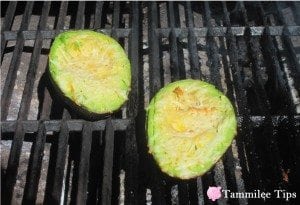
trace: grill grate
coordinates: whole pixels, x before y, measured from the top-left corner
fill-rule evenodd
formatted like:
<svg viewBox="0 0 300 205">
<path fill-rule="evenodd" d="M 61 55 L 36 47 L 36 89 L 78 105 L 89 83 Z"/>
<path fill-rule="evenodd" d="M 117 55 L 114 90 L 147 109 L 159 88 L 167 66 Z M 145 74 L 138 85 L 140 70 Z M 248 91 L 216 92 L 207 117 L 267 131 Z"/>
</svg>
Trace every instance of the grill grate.
<svg viewBox="0 0 300 205">
<path fill-rule="evenodd" d="M 63 2 L 1 2 L 3 24 L 1 30 L 1 102 L 2 156 L 10 156 L 1 160 L 1 174 L 3 181 L 1 188 L 3 204 L 16 203 L 32 204 L 37 203 L 56 204 L 63 203 L 124 204 L 178 204 L 212 204 L 205 194 L 208 186 L 217 185 L 235 192 L 251 191 L 258 189 L 271 192 L 275 189 L 283 189 L 293 192 L 299 184 L 299 155 L 300 106 L 299 93 L 300 89 L 299 40 L 299 2 L 185 2 Z M 169 82 L 186 78 L 201 79 L 210 82 L 227 94 L 235 106 L 239 122 L 238 136 L 220 161 L 205 175 L 196 179 L 182 181 L 171 178 L 163 174 L 155 164 L 146 147 L 145 124 L 145 108 L 148 102 L 161 87 Z M 47 62 L 44 57 L 48 55 L 50 43 L 56 35 L 65 29 L 92 29 L 109 34 L 121 43 L 130 57 L 132 68 L 132 90 L 127 104 L 119 111 L 108 118 L 93 122 L 84 120 L 65 105 L 60 102 L 53 91 L 46 74 Z M 264 204 L 264 199 L 243 199 L 223 198 L 218 200 L 218 204 Z M 25 170 L 20 165 L 23 159 L 24 148 L 27 142 L 32 143 Z M 266 202 L 274 204 L 281 201 L 273 198 Z M 30 53 L 28 61 L 23 62 L 23 57 Z M 6 142 L 10 143 L 10 150 L 4 149 Z M 20 171 L 25 172 L 25 176 L 20 176 Z M 35 27 L 35 16 L 39 19 Z"/>
</svg>

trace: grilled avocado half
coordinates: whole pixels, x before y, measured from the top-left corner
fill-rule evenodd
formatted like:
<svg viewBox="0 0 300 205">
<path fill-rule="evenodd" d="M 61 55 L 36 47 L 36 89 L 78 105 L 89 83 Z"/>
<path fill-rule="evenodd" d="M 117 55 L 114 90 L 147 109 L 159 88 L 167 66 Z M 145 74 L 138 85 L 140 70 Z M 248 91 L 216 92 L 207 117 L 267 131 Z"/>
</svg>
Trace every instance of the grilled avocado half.
<svg viewBox="0 0 300 205">
<path fill-rule="evenodd" d="M 51 80 L 64 96 L 78 106 L 89 113 L 96 114 L 100 114 L 111 113 L 120 108 L 127 99 L 131 84 L 131 68 L 129 60 L 124 50 L 118 42 L 107 35 L 89 30 L 75 30 L 61 33 L 56 37 L 51 47 L 49 57 L 49 68 Z"/>
<path fill-rule="evenodd" d="M 162 171 L 171 176 L 182 179 L 188 179 L 202 175 L 210 169 L 221 157 L 230 145 L 237 132 L 237 123 L 234 110 L 232 105 L 228 98 L 224 95 L 211 84 L 198 80 L 187 79 L 171 83 L 160 90 L 151 101 L 147 109 L 147 139 L 149 151 L 153 156 Z"/>
</svg>

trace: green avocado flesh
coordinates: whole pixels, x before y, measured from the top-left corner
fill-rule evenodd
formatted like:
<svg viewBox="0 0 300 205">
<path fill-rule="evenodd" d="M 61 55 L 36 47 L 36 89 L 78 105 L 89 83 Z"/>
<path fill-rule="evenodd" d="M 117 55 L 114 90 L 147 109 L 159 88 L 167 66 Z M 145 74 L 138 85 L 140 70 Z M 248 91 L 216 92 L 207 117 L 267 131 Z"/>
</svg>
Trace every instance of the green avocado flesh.
<svg viewBox="0 0 300 205">
<path fill-rule="evenodd" d="M 210 169 L 221 157 L 230 145 L 237 131 L 237 123 L 234 110 L 232 105 L 228 98 L 219 91 L 211 84 L 198 80 L 193 80 L 189 79 L 175 82 L 169 84 L 160 90 L 151 101 L 147 109 L 147 138 L 149 151 L 153 156 L 156 161 L 163 172 L 173 177 L 184 179 L 188 179 L 202 175 Z"/>
<path fill-rule="evenodd" d="M 49 69 L 51 78 L 65 96 L 77 105 L 90 112 L 98 114 L 110 113 L 120 108 L 124 102 L 128 99 L 128 94 L 130 90 L 131 80 L 131 68 L 129 60 L 124 50 L 118 42 L 112 38 L 104 34 L 88 30 L 77 30 L 64 32 L 58 35 L 55 39 L 51 47 L 49 57 Z"/>
</svg>

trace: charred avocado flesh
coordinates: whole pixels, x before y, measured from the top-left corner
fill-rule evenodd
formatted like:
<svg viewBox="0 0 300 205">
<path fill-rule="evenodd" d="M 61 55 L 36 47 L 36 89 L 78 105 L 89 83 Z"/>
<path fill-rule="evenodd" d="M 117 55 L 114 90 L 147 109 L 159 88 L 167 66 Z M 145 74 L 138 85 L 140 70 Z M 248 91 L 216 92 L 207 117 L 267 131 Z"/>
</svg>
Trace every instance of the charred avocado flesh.
<svg viewBox="0 0 300 205">
<path fill-rule="evenodd" d="M 232 105 L 228 98 L 219 91 L 211 84 L 198 80 L 187 79 L 171 83 L 160 90 L 151 101 L 147 109 L 147 138 L 149 151 L 153 156 L 162 171 L 173 177 L 187 179 L 202 175 L 212 167 L 221 157 L 230 145 L 236 133 L 237 127 L 237 123 L 234 110 Z"/>
<path fill-rule="evenodd" d="M 67 31 L 59 34 L 55 39 L 51 47 L 49 58 L 49 66 L 50 76 L 52 80 L 62 93 L 66 97 L 77 105 L 89 112 L 99 114 L 110 113 L 120 108 L 127 99 L 131 83 L 131 69 L 129 60 L 124 50 L 118 42 L 112 38 L 104 34 L 88 30 L 77 30 L 75 31 Z"/>
</svg>

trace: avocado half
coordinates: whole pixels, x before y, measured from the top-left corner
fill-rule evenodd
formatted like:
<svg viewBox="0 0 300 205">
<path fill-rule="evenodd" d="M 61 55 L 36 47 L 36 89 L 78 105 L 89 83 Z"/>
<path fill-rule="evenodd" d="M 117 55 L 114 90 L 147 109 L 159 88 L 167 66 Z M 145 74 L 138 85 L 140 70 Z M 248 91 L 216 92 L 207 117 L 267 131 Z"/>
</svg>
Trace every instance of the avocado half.
<svg viewBox="0 0 300 205">
<path fill-rule="evenodd" d="M 188 179 L 202 175 L 210 169 L 221 157 L 230 145 L 237 132 L 237 123 L 234 110 L 232 105 L 228 98 L 224 95 L 211 84 L 198 80 L 187 79 L 171 83 L 160 90 L 151 101 L 147 109 L 147 138 L 149 151 L 153 156 L 162 171 L 170 176 L 182 179 Z"/>
<path fill-rule="evenodd" d="M 49 57 L 49 72 L 52 81 L 65 97 L 88 113 L 99 114 L 111 113 L 121 107 L 128 98 L 128 94 L 130 90 L 131 82 L 131 68 L 129 60 L 124 50 L 118 42 L 107 35 L 89 30 L 75 30 L 61 33 L 56 37 L 51 47 Z"/>
</svg>

